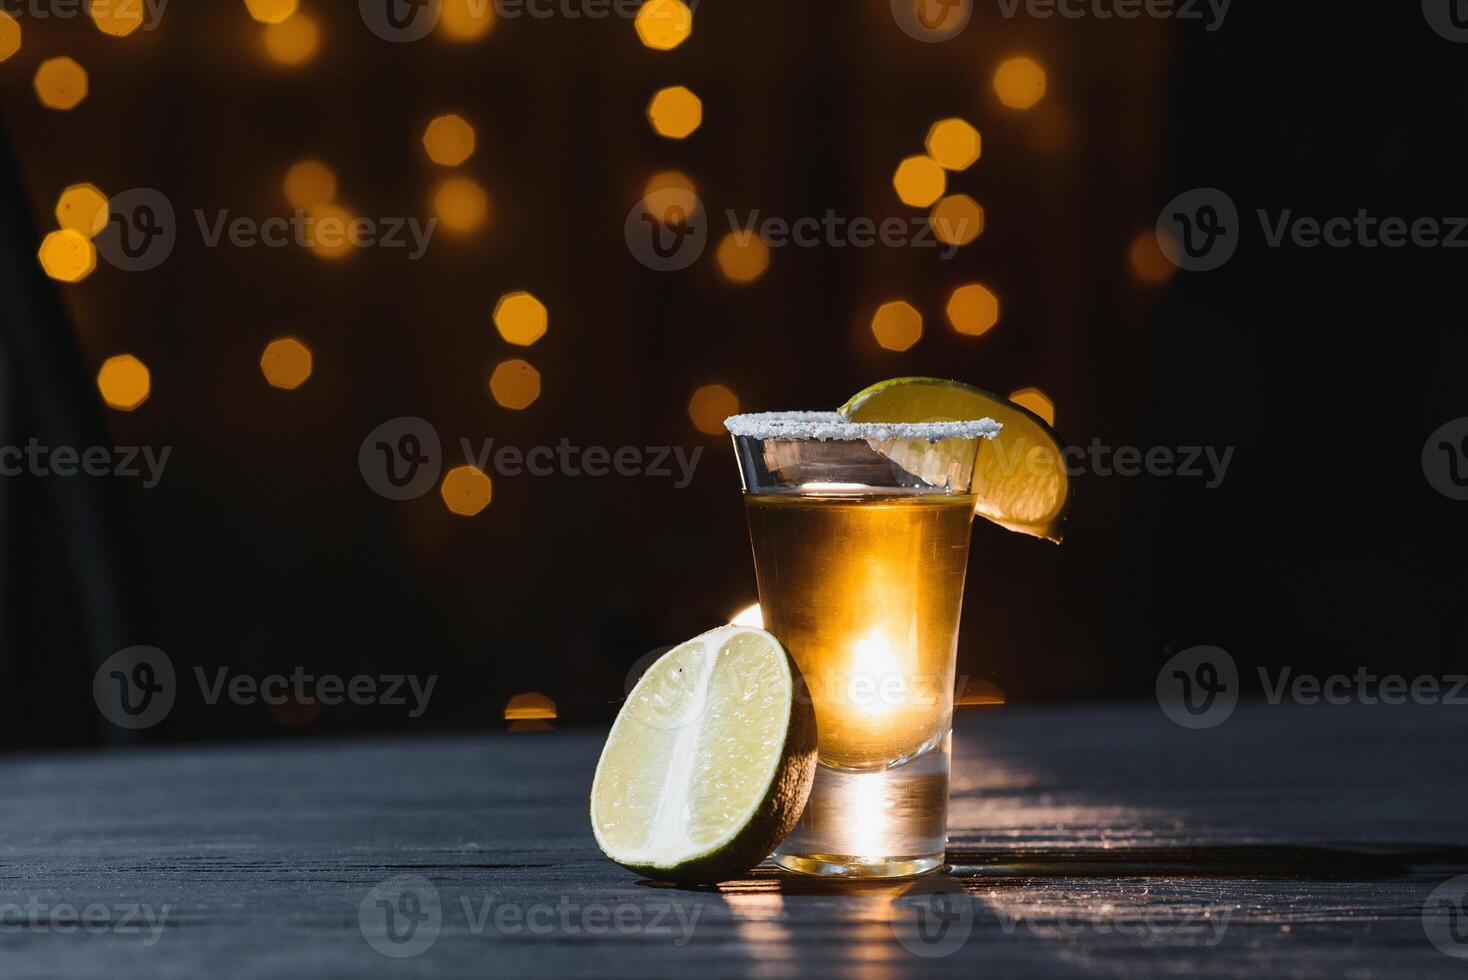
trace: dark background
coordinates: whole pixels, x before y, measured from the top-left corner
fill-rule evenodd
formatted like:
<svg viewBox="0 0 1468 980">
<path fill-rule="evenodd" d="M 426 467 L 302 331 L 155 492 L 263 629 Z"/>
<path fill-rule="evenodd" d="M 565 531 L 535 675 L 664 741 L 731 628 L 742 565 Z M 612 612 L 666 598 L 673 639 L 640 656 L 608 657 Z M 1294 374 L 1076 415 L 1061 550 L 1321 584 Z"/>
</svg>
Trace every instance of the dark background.
<svg viewBox="0 0 1468 980">
<path fill-rule="evenodd" d="M 1266 247 L 1255 211 L 1412 218 L 1462 215 L 1467 48 L 1434 34 L 1415 3 L 1349 9 L 1236 3 L 1216 32 L 1197 21 L 1002 18 L 997 3 L 977 3 L 968 30 L 945 44 L 920 44 L 898 29 L 885 2 L 702 2 L 691 40 L 668 54 L 644 49 L 627 20 L 502 20 L 482 42 L 387 44 L 366 30 L 353 4 L 306 2 L 322 29 L 321 53 L 299 70 L 271 65 L 242 3 L 170 4 L 158 29 L 110 39 L 85 19 L 28 21 L 23 49 L 0 66 L 0 112 L 20 174 L 4 194 L 9 295 L 60 296 L 66 320 L 4 323 L 4 441 L 22 445 L 44 416 L 106 428 L 101 444 L 173 447 L 163 483 L 4 479 L 1 730 L 8 746 L 83 742 L 115 735 L 90 700 L 91 673 L 110 652 L 140 643 L 166 650 L 193 692 L 192 670 L 440 675 L 425 717 L 382 706 L 209 706 L 185 694 L 156 736 L 188 738 L 499 726 L 507 698 L 534 689 L 555 700 L 560 722 L 610 720 L 638 657 L 722 622 L 755 598 L 736 471 L 727 438 L 697 432 L 686 409 L 698 385 L 725 383 L 745 410 L 834 407 L 875 379 L 910 374 L 953 376 L 1001 393 L 1036 385 L 1056 402 L 1056 427 L 1073 445 L 1237 447 L 1226 480 L 1081 476 L 1063 547 L 976 526 L 958 671 L 997 684 L 1010 702 L 1148 696 L 1166 653 L 1201 643 L 1225 646 L 1243 666 L 1291 664 L 1297 672 L 1450 672 L 1464 665 L 1462 507 L 1431 489 L 1420 464 L 1427 435 L 1468 411 L 1460 250 Z M 297 248 L 204 248 L 191 212 L 286 215 L 280 179 L 302 157 L 330 162 L 356 214 L 424 217 L 438 177 L 418 140 L 429 118 L 450 110 L 475 123 L 479 150 L 462 169 L 485 185 L 493 202 L 487 228 L 463 239 L 440 231 L 423 261 L 375 248 L 329 263 Z M 924 249 L 777 249 L 764 277 L 745 287 L 725 282 L 712 259 L 725 207 L 780 217 L 909 215 L 888 182 L 934 121 L 955 114 L 984 132 L 984 158 L 948 183 L 985 204 L 986 234 L 949 262 Z M 399 504 L 373 494 L 357 471 L 357 447 L 375 425 L 404 414 L 431 420 L 452 463 L 458 441 L 704 448 L 695 480 L 496 477 L 492 505 L 473 519 L 450 515 L 436 492 Z M 127 274 L 104 264 L 77 286 L 41 281 L 34 254 L 65 186 L 161 189 L 180 213 L 180 245 L 160 269 Z M 1129 248 L 1177 193 L 1206 185 L 1226 190 L 1244 218 L 1240 250 L 1223 269 L 1143 282 L 1128 264 Z M 717 230 L 703 259 L 682 273 L 654 273 L 633 260 L 621 229 L 649 174 L 672 167 L 692 176 Z M 152 368 L 152 397 L 132 414 L 102 408 L 92 381 L 102 360 L 128 351 Z M 509 348 L 489 319 L 497 296 L 528 288 L 550 307 L 550 333 L 530 349 Z M 681 143 L 652 134 L 642 113 L 654 89 L 682 82 L 704 99 L 703 128 Z M 88 67 L 92 92 L 70 113 L 40 107 L 29 83 L 40 60 L 63 53 Z M 949 290 L 977 279 L 1001 296 L 1001 323 L 980 339 L 956 335 L 942 315 Z M 1047 98 L 1027 113 L 1001 106 L 989 79 L 1012 54 L 1030 54 L 1048 71 Z M 313 377 L 293 393 L 268 387 L 257 364 L 266 342 L 297 334 L 315 353 Z M 879 350 L 866 326 L 878 303 L 906 297 L 925 314 L 924 338 L 905 354 Z M 494 363 L 523 355 L 542 372 L 542 397 L 523 413 L 498 408 L 484 387 Z M 53 377 L 28 361 L 38 325 L 73 371 Z"/>
</svg>

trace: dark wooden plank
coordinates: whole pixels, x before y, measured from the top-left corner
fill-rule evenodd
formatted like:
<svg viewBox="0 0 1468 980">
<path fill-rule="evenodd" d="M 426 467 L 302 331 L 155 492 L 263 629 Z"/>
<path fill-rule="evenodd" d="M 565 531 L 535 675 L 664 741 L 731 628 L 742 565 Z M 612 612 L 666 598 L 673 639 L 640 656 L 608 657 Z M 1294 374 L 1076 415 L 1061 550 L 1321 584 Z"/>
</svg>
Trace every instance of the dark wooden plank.
<svg viewBox="0 0 1468 980">
<path fill-rule="evenodd" d="M 925 945 L 913 930 L 922 909 L 907 884 L 856 885 L 797 878 L 767 867 L 713 890 L 675 889 L 637 880 L 596 854 L 584 811 L 601 732 L 581 732 L 56 754 L 0 760 L 0 815 L 9 831 L 0 845 L 0 976 L 140 977 L 639 976 L 1132 976 L 1463 976 L 1468 966 L 1427 941 L 1422 902 L 1439 883 L 1468 871 L 1468 794 L 1455 761 L 1468 721 L 1453 708 L 1243 709 L 1221 728 L 1195 733 L 1175 728 L 1152 705 L 1121 708 L 998 709 L 960 719 L 952 818 L 954 874 L 919 885 L 957 889 L 948 909 L 964 913 L 939 943 Z M 426 922 L 414 936 L 434 939 L 419 955 L 398 959 L 379 953 L 363 934 L 363 902 L 371 928 L 379 883 L 405 875 L 440 912 L 436 931 Z M 66 927 L 90 905 L 105 906 L 108 925 L 65 931 L 21 924 L 28 906 Z"/>
</svg>

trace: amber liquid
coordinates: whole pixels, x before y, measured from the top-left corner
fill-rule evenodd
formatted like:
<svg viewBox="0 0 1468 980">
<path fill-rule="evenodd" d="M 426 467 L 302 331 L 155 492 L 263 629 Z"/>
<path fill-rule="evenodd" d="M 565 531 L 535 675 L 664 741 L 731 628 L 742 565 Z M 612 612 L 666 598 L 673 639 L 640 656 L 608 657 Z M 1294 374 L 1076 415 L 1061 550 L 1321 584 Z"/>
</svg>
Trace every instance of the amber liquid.
<svg viewBox="0 0 1468 980">
<path fill-rule="evenodd" d="M 815 705 L 821 764 L 837 769 L 872 770 L 896 765 L 943 742 L 951 721 L 957 636 L 975 499 L 967 495 L 877 493 L 857 495 L 789 494 L 745 494 L 760 598 L 767 628 L 788 648 L 803 672 Z"/>
</svg>

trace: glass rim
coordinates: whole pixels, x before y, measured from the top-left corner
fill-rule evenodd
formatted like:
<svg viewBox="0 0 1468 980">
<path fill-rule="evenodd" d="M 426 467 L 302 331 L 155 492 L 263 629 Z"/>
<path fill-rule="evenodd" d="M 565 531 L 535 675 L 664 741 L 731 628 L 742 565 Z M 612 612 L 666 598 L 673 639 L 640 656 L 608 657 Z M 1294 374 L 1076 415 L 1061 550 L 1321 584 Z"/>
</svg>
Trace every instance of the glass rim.
<svg viewBox="0 0 1468 980">
<path fill-rule="evenodd" d="M 994 439 L 1004 427 L 991 417 L 968 421 L 909 423 L 849 422 L 835 412 L 812 412 L 784 411 L 738 414 L 725 419 L 724 424 L 728 432 L 735 437 L 820 441 L 897 440 Z"/>
</svg>

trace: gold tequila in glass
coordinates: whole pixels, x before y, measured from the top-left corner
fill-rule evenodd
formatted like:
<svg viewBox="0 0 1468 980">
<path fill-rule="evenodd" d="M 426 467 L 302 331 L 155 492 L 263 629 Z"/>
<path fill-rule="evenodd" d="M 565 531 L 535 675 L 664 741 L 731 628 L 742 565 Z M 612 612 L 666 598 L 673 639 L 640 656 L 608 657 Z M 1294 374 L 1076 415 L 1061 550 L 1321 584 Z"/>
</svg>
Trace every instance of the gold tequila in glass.
<svg viewBox="0 0 1468 980">
<path fill-rule="evenodd" d="M 740 460 L 759 595 L 767 629 L 785 645 L 800 666 L 817 714 L 820 760 L 814 790 L 800 823 L 775 852 L 775 862 L 791 870 L 816 874 L 880 877 L 918 874 L 942 866 L 944 860 L 951 723 L 957 638 L 975 499 L 968 491 L 980 439 L 999 430 L 992 422 L 889 426 L 849 424 L 825 414 L 739 416 L 728 421 Z"/>
</svg>

